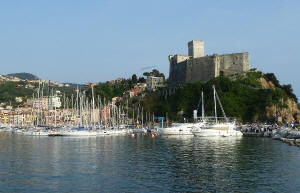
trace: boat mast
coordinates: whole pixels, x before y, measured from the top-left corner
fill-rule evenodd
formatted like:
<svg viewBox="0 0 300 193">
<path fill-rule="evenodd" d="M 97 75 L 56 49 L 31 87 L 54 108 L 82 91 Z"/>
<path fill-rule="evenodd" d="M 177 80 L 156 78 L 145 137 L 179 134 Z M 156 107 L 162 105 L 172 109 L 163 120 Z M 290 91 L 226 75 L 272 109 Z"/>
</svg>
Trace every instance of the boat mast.
<svg viewBox="0 0 300 193">
<path fill-rule="evenodd" d="M 128 100 L 127 98 L 127 102 L 126 113 L 126 123 L 128 126 L 129 122 L 128 111 Z"/>
<path fill-rule="evenodd" d="M 133 125 L 134 127 L 135 119 L 134 121 L 134 116 L 135 106 L 133 104 Z"/>
<path fill-rule="evenodd" d="M 48 91 L 47 96 L 48 94 L 47 99 L 48 103 L 47 116 L 48 118 L 46 120 L 46 125 L 49 125 L 50 119 L 50 79 L 48 82 Z"/>
<path fill-rule="evenodd" d="M 218 102 L 220 106 L 224 117 L 227 122 L 228 120 L 228 119 L 226 115 L 220 100 L 218 95 L 216 91 L 216 97 Z"/>
<path fill-rule="evenodd" d="M 54 105 L 55 115 L 54 114 L 55 118 L 55 122 L 54 125 L 56 128 L 57 120 L 56 115 L 57 117 L 56 105 Z"/>
<path fill-rule="evenodd" d="M 202 100 L 202 112 L 201 110 L 202 114 L 202 122 L 204 119 L 204 115 L 205 117 L 204 110 L 204 101 L 203 90 L 201 94 Z"/>
<path fill-rule="evenodd" d="M 83 121 L 82 118 L 83 109 L 82 111 L 83 105 L 83 95 L 81 92 L 80 95 L 79 100 L 80 98 L 79 105 L 79 111 L 80 123 L 79 125 L 81 128 L 82 124 Z"/>
<path fill-rule="evenodd" d="M 102 104 L 101 106 L 101 100 L 99 94 L 98 97 L 98 109 L 99 107 L 98 112 L 99 113 L 98 117 L 99 121 L 98 119 L 98 123 L 99 129 L 101 125 L 102 127 L 101 116 L 101 108 Z"/>
<path fill-rule="evenodd" d="M 62 117 L 63 115 L 63 122 L 65 125 L 66 121 L 66 97 L 64 92 L 63 95 L 63 104 L 64 102 L 63 112 Z"/>
<path fill-rule="evenodd" d="M 216 101 L 216 92 L 215 87 L 213 84 L 214 98 L 214 104 L 215 116 L 215 120 L 217 124 L 217 114 Z"/>
<path fill-rule="evenodd" d="M 143 127 L 143 113 L 144 115 L 143 110 L 143 106 L 142 108 L 142 118 L 141 116 L 142 120 L 142 129 Z"/>
<path fill-rule="evenodd" d="M 107 122 L 107 113 L 108 105 L 106 105 L 106 101 L 104 97 L 104 108 L 103 106 L 104 114 L 104 127 L 106 130 Z"/>
<path fill-rule="evenodd" d="M 95 118 L 96 120 L 95 115 L 95 105 L 94 92 L 93 85 L 92 88 L 92 107 L 93 121 L 93 126 L 95 129 Z"/>
<path fill-rule="evenodd" d="M 44 88 L 44 83 L 42 83 L 41 98 L 40 102 L 41 108 L 40 117 L 40 121 L 43 126 L 44 122 L 44 115 L 43 117 L 44 113 L 44 108 L 43 110 L 44 106 L 43 104 L 42 106 L 44 99 L 44 92 L 43 94 Z"/>
<path fill-rule="evenodd" d="M 77 84 L 76 95 L 76 110 L 75 108 L 76 112 L 76 117 L 75 122 L 76 120 L 76 124 L 78 127 L 78 123 L 79 111 L 79 93 L 78 86 Z"/>
<path fill-rule="evenodd" d="M 32 108 L 31 111 L 31 118 L 30 122 L 31 120 L 31 125 L 34 125 L 35 120 L 34 119 L 35 104 L 35 97 L 33 92 Z"/>
<path fill-rule="evenodd" d="M 53 102 L 56 101 L 56 95 L 57 97 L 56 91 L 54 96 L 53 91 L 52 89 L 52 106 L 54 106 L 54 127 L 58 126 L 56 125 L 57 123 L 57 114 L 56 107 L 56 103 Z"/>
<path fill-rule="evenodd" d="M 39 120 L 40 116 L 39 118 L 40 114 L 40 108 L 41 104 L 39 103 L 41 103 L 40 98 L 40 86 L 41 82 L 39 80 L 38 91 L 38 107 L 37 122 L 37 126 L 40 124 Z"/>
<path fill-rule="evenodd" d="M 139 123 L 139 118 L 140 114 L 139 116 L 140 111 L 139 110 L 140 106 L 138 106 L 137 117 L 137 122 L 136 122 L 138 126 L 140 122 Z"/>
<path fill-rule="evenodd" d="M 73 93 L 71 96 L 71 109 L 72 107 L 71 114 L 71 119 L 70 121 L 71 123 L 72 126 L 75 122 L 73 124 L 74 112 L 74 106 L 73 101 L 74 103 L 73 98 Z M 76 120 L 75 118 L 74 122 Z"/>
</svg>

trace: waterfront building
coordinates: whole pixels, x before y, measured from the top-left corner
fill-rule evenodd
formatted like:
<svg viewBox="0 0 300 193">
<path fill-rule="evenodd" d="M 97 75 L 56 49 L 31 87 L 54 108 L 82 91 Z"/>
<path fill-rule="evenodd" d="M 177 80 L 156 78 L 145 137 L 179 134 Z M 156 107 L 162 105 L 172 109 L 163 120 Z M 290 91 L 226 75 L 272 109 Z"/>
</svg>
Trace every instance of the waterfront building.
<svg viewBox="0 0 300 193">
<path fill-rule="evenodd" d="M 21 97 L 15 97 L 15 101 L 19 103 L 21 103 L 23 100 L 23 98 Z"/>
<path fill-rule="evenodd" d="M 59 108 L 61 107 L 61 101 L 59 96 L 52 96 L 48 97 L 44 97 L 39 99 L 31 99 L 33 98 L 27 99 L 26 106 L 27 107 L 32 107 L 38 109 L 38 108 L 46 110 L 46 109 Z"/>
<path fill-rule="evenodd" d="M 56 96 L 51 96 L 50 99 L 49 103 L 50 101 L 50 107 L 55 108 L 60 108 L 61 106 L 61 102 L 60 97 Z"/>
</svg>

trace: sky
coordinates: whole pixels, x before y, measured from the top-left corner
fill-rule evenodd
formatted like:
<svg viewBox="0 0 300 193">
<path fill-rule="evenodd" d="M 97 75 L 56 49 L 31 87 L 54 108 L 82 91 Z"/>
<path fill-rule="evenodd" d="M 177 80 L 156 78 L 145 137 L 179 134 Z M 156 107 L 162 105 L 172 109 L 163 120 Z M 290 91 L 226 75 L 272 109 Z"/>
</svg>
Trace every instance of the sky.
<svg viewBox="0 0 300 193">
<path fill-rule="evenodd" d="M 0 0 L 0 74 L 20 72 L 27 72 L 32 73 L 45 80 L 79 83 L 96 82 L 111 80 L 121 77 L 129 78 L 134 73 L 141 76 L 144 71 L 148 71 L 154 66 L 168 76 L 169 72 L 168 54 L 188 54 L 187 42 L 191 40 L 205 40 L 205 54 L 210 55 L 215 53 L 224 54 L 239 52 L 249 52 L 251 67 L 259 69 L 265 73 L 272 72 L 277 76 L 281 84 L 292 84 L 297 96 L 300 97 L 300 78 L 299 74 L 300 66 L 300 0 L 209 0 L 205 1 L 201 0 L 98 0 Z"/>
</svg>

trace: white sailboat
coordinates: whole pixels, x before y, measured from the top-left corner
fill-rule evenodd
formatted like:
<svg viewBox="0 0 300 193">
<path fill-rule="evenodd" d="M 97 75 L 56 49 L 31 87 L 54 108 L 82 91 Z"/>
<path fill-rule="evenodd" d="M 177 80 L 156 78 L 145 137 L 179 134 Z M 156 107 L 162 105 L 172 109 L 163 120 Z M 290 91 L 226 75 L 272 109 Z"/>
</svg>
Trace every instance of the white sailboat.
<svg viewBox="0 0 300 193">
<path fill-rule="evenodd" d="M 171 127 L 163 128 L 158 129 L 158 133 L 164 135 L 194 135 L 193 130 L 194 132 L 195 128 L 199 128 L 205 125 L 205 121 L 203 121 L 204 119 L 199 120 L 201 121 L 196 121 L 193 123 L 178 123 Z M 201 97 L 202 103 L 202 118 L 204 117 L 203 96 L 203 92 Z M 197 110 L 196 112 L 196 117 L 197 115 Z M 199 104 L 198 107 L 199 109 Z"/>
<path fill-rule="evenodd" d="M 178 123 L 174 125 L 175 126 L 164 128 L 160 128 L 158 129 L 158 133 L 162 135 L 194 135 L 194 133 L 192 132 L 195 127 L 197 128 L 202 126 L 204 124 L 202 123 Z"/>
<path fill-rule="evenodd" d="M 224 110 L 218 96 L 214 86 L 213 84 L 214 98 L 214 105 L 215 117 L 204 117 L 202 111 L 202 119 L 206 122 L 202 126 L 194 128 L 192 132 L 196 136 L 206 137 L 209 136 L 225 136 L 223 137 L 232 136 L 242 136 L 242 132 L 237 130 L 236 129 L 235 119 L 233 118 L 227 118 Z M 223 113 L 224 117 L 217 117 L 217 100 L 219 104 Z M 203 107 L 202 110 L 203 112 Z"/>
</svg>

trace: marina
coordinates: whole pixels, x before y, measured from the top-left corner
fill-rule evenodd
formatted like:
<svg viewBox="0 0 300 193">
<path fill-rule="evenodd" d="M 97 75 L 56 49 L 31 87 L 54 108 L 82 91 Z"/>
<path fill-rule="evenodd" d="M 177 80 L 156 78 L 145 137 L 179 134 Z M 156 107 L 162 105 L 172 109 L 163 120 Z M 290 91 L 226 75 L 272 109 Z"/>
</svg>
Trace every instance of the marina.
<svg viewBox="0 0 300 193">
<path fill-rule="evenodd" d="M 173 1 L 169 0 L 161 1 L 56 1 L 12 1 L 0 1 L 0 193 L 103 193 L 201 192 L 216 193 L 230 192 L 253 193 L 300 193 L 300 87 L 299 64 L 300 26 L 300 1 Z"/>
</svg>

